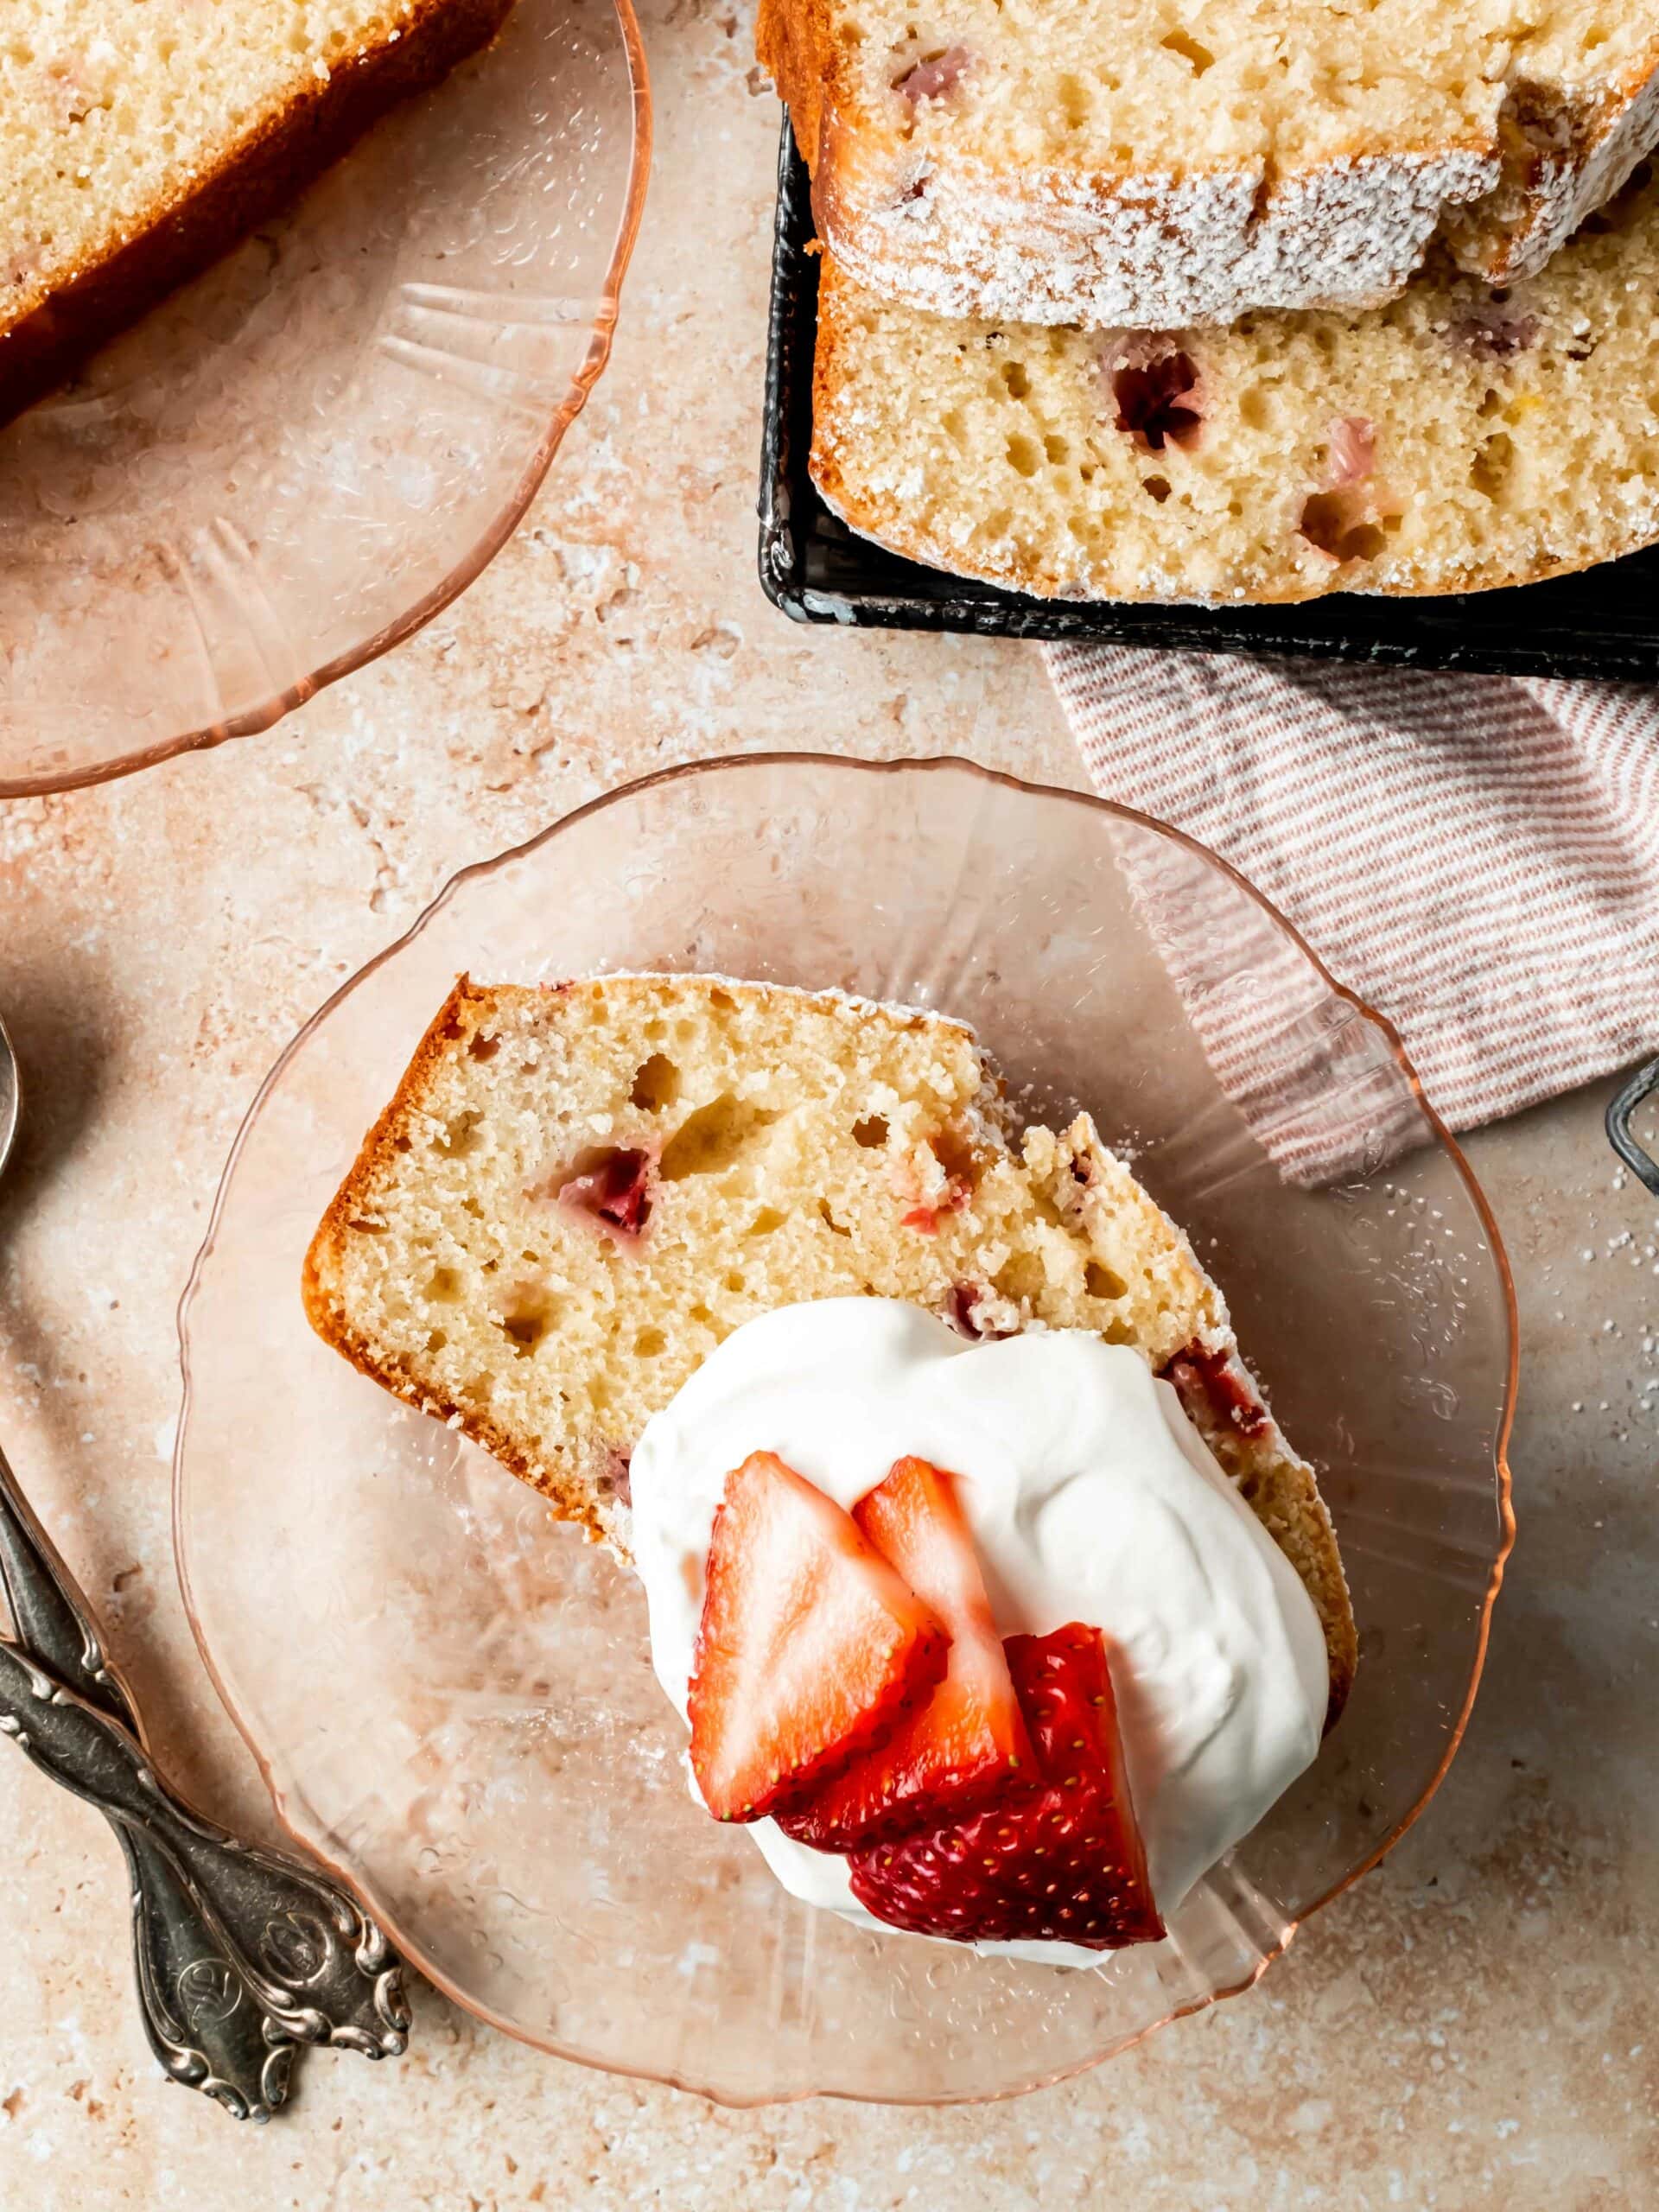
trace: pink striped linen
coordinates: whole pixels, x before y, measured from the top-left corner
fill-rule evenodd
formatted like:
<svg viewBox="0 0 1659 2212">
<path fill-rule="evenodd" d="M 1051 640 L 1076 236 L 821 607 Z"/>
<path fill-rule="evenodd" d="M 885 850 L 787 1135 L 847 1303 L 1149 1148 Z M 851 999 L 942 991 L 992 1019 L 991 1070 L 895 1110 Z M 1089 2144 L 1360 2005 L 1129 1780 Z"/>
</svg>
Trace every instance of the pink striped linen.
<svg viewBox="0 0 1659 2212">
<path fill-rule="evenodd" d="M 1336 977 L 1395 1023 L 1434 1106 L 1454 1128 L 1498 1119 L 1659 1049 L 1659 696 L 1631 688 L 1440 675 L 1333 662 L 1268 661 L 1114 647 L 1050 646 L 1049 668 L 1097 790 L 1178 826 L 1230 861 L 1296 925 Z"/>
</svg>

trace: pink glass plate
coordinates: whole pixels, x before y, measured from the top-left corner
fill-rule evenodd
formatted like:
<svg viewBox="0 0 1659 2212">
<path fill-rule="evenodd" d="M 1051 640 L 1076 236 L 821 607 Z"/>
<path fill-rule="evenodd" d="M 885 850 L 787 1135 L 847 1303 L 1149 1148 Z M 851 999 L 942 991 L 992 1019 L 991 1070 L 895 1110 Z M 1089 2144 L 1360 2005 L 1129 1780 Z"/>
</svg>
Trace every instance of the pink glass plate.
<svg viewBox="0 0 1659 2212">
<path fill-rule="evenodd" d="M 338 1868 L 425 1973 L 471 2009 L 550 2052 L 747 2103 L 823 2093 L 903 2102 L 994 2097 L 1066 2075 L 1258 1977 L 1309 1913 L 1376 1860 L 1433 1793 L 1464 1728 L 1511 1529 L 1504 1451 L 1516 1369 L 1511 1287 L 1491 1214 L 1382 1024 L 1332 984 L 1283 921 L 1239 879 L 1183 837 L 1087 796 L 1031 787 L 954 760 L 877 766 L 811 756 L 760 756 L 678 770 L 627 788 L 452 883 L 418 925 L 323 1007 L 273 1070 L 238 1140 L 181 1317 L 187 1395 L 175 1465 L 176 1541 L 186 1599 L 204 1656 L 294 1834 Z M 311 1335 L 300 1306 L 300 1262 L 313 1226 L 456 973 L 527 983 L 615 968 L 714 969 L 940 1007 L 975 1022 L 1025 1103 L 1052 1116 L 1086 1101 L 1213 1266 L 1285 1426 L 1319 1465 L 1352 1584 L 1363 1654 L 1353 1698 L 1313 1768 L 1175 1914 L 1168 1940 L 1077 1973 L 981 1959 L 910 1936 L 874 1937 L 788 1898 L 744 1838 L 698 1815 L 683 1783 L 683 1731 L 652 1677 L 639 1587 L 482 1452 L 381 1393 Z M 1217 1082 L 1201 1035 L 1247 1098 L 1249 1119 Z M 1342 1157 L 1338 1180 L 1310 1184 L 1308 1160 Z"/>
<path fill-rule="evenodd" d="M 499 40 L 436 89 L 386 118 L 294 207 L 99 354 L 78 383 L 0 430 L 0 797 L 70 788 L 258 729 L 409 635 L 472 582 L 513 530 L 607 360 L 649 168 L 651 115 L 644 55 L 630 0 L 519 0 Z"/>
</svg>

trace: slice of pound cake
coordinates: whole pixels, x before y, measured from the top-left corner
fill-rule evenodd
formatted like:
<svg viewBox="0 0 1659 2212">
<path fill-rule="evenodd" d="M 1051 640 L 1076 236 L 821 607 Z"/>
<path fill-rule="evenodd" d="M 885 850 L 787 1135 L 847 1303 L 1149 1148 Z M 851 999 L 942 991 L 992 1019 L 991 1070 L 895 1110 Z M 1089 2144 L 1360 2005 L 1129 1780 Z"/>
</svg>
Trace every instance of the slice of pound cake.
<svg viewBox="0 0 1659 2212">
<path fill-rule="evenodd" d="M 462 1427 L 592 1534 L 629 1553 L 629 1455 L 643 1427 L 725 1336 L 761 1311 L 805 1301 L 871 1294 L 930 1307 L 971 1338 L 1007 1334 L 1031 1325 L 1085 1329 L 1137 1348 L 1176 1386 L 1191 1418 L 1305 1581 L 1325 1626 L 1335 1713 L 1354 1670 L 1355 1634 L 1334 1537 L 1312 1471 L 1287 1446 L 1239 1359 L 1223 1300 L 1177 1230 L 1082 1116 L 1060 1135 L 1039 1126 L 1017 1135 L 973 1034 L 944 1017 L 776 986 L 697 976 L 619 976 L 543 988 L 456 986 L 318 1229 L 305 1268 L 305 1306 L 319 1334 L 398 1396 Z"/>
<path fill-rule="evenodd" d="M 1459 275 L 1421 279 L 1388 307 L 1366 312 L 1246 316 L 1230 329 L 1104 334 L 943 319 L 884 302 L 828 262 L 820 290 L 810 474 L 830 505 L 855 530 L 925 564 L 1039 595 L 1173 601 L 1295 601 L 1339 589 L 1422 594 L 1510 585 L 1612 559 L 1659 537 L 1659 182 L 1640 172 L 1629 190 L 1529 282 L 1499 291 Z"/>
<path fill-rule="evenodd" d="M 317 175 L 393 103 L 433 84 L 499 30 L 512 0 L 8 0 L 0 45 L 0 422 L 10 417 L 73 371 L 97 346 L 238 240 Z"/>
<path fill-rule="evenodd" d="M 1249 308 L 1377 304 L 1398 292 L 1441 232 L 1465 268 L 1497 282 L 1534 274 L 1659 138 L 1659 28 L 1649 0 L 1555 0 L 1541 10 L 1501 0 L 943 0 L 923 13 L 896 0 L 760 0 L 756 46 L 786 103 L 813 180 L 816 218 L 829 247 L 860 282 L 883 295 L 943 313 L 1106 327 L 1230 321 Z"/>
</svg>

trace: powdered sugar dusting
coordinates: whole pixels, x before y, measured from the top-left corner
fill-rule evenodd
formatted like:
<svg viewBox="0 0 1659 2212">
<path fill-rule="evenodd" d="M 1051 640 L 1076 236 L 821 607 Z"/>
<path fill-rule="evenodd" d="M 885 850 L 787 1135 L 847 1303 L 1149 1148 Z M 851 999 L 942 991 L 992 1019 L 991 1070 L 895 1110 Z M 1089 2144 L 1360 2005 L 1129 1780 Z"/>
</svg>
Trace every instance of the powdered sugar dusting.
<svg viewBox="0 0 1659 2212">
<path fill-rule="evenodd" d="M 1376 305 L 1399 292 L 1419 265 L 1447 207 L 1481 198 L 1500 181 L 1496 156 L 1458 148 L 1441 155 L 1365 156 L 1291 174 L 1270 185 L 1265 162 L 1185 176 L 1171 170 L 1115 179 L 1051 169 L 1012 178 L 984 162 L 929 152 L 925 194 L 906 199 L 876 164 L 854 167 L 849 145 L 847 165 L 820 173 L 814 206 L 838 260 L 870 289 L 936 313 L 1098 327 L 1163 327 L 1233 320 L 1248 308 Z"/>
<path fill-rule="evenodd" d="M 1135 24 L 1119 22 L 1120 74 L 1104 87 L 1046 70 L 1022 50 L 1020 22 L 958 4 L 955 29 L 976 40 L 922 53 L 903 42 L 899 102 L 879 72 L 880 35 L 865 66 L 848 62 L 834 44 L 836 25 L 855 12 L 843 3 L 826 10 L 815 73 L 809 34 L 773 56 L 792 107 L 828 95 L 826 124 L 810 156 L 819 225 L 838 259 L 871 289 L 935 312 L 1101 328 L 1226 322 L 1253 308 L 1370 306 L 1398 295 L 1442 232 L 1461 266 L 1497 282 L 1535 275 L 1588 213 L 1620 188 L 1659 136 L 1659 36 L 1636 19 L 1611 54 L 1605 27 L 1574 19 L 1523 56 L 1492 23 L 1457 21 L 1433 54 L 1418 54 L 1411 94 L 1382 67 L 1363 118 L 1330 86 L 1280 76 L 1265 48 L 1252 71 L 1249 30 L 1219 55 L 1178 35 L 1158 38 L 1143 55 Z M 1147 158 L 1146 100 L 1162 95 L 1156 158 Z M 1345 20 L 1350 42 L 1387 35 L 1387 22 Z M 1185 84 L 1166 75 L 1172 49 L 1192 70 Z M 824 83 L 791 83 L 794 68 Z"/>
</svg>

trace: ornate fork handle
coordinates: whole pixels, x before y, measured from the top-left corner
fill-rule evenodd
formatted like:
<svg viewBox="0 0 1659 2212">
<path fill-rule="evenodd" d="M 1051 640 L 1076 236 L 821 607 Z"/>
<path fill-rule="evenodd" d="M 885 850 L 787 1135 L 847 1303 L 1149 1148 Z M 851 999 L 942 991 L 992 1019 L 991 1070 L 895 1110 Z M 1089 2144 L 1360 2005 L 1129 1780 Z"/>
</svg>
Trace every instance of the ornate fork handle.
<svg viewBox="0 0 1659 2212">
<path fill-rule="evenodd" d="M 295 2047 L 332 2043 L 376 2058 L 404 2050 L 409 2022 L 399 1962 L 380 1931 L 341 1888 L 296 1858 L 241 1843 L 184 1806 L 159 1778 L 143 1746 L 130 1693 L 106 1660 L 89 1612 L 0 1454 L 0 1567 L 19 1642 L 0 1642 L 0 1725 L 41 1769 L 105 1812 L 122 1840 L 132 1880 L 135 1962 L 148 2037 L 169 2076 L 213 2096 L 237 2117 L 264 2120 L 286 2100 Z"/>
</svg>

